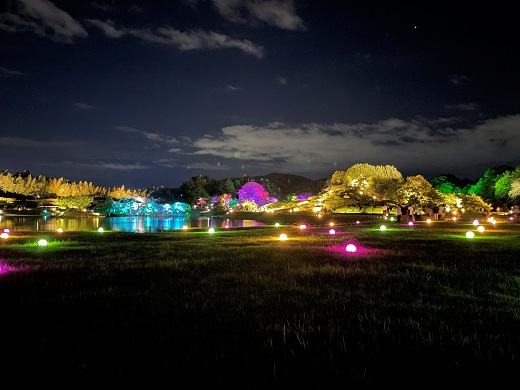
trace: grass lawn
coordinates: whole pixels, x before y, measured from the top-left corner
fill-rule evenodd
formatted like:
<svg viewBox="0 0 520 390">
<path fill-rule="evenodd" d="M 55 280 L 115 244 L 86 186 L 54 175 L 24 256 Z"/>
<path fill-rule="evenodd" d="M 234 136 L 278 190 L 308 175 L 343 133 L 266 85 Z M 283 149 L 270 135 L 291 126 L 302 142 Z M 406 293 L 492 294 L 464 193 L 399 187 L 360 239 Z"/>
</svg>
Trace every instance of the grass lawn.
<svg viewBox="0 0 520 390">
<path fill-rule="evenodd" d="M 310 221 L 306 230 L 293 220 L 279 226 L 219 229 L 212 235 L 202 228 L 159 233 L 89 232 L 41 232 L 18 234 L 0 240 L 0 277 L 1 317 L 0 368 L 4 383 L 9 377 L 17 386 L 49 384 L 71 388 L 113 385 L 218 389 L 331 388 L 399 386 L 497 386 L 517 381 L 520 370 L 520 223 L 505 219 L 496 224 L 483 223 L 484 231 L 479 233 L 471 218 L 457 222 L 420 222 L 413 226 L 367 217 L 358 224 L 352 219 L 329 216 Z M 344 250 L 350 242 L 359 248 L 354 254 Z M 36 244 L 43 237 L 49 242 L 45 247 Z M 286 242 L 277 239 L 282 232 L 288 235 Z M 467 231 L 474 232 L 474 238 L 466 238 Z"/>
</svg>

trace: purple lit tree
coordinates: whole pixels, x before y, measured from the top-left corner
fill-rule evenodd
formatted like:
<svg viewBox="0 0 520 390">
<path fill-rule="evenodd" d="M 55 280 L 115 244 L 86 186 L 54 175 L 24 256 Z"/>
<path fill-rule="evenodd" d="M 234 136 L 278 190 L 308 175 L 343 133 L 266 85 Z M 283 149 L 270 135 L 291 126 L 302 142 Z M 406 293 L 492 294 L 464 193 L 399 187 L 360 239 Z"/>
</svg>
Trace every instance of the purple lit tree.
<svg viewBox="0 0 520 390">
<path fill-rule="evenodd" d="M 267 192 L 262 185 L 255 182 L 248 182 L 241 187 L 238 192 L 238 197 L 240 202 L 248 201 L 254 203 L 258 206 L 262 206 L 267 203 L 269 197 Z"/>
</svg>

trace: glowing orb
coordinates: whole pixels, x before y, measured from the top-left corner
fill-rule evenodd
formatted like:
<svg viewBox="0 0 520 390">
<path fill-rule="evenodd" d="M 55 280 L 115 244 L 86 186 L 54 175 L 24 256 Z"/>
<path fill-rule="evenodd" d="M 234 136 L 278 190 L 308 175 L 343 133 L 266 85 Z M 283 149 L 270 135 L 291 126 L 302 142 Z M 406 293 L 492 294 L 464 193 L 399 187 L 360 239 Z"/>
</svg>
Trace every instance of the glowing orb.
<svg viewBox="0 0 520 390">
<path fill-rule="evenodd" d="M 229 225 L 227 223 L 225 226 L 225 229 L 229 229 Z"/>
<path fill-rule="evenodd" d="M 38 246 L 47 246 L 48 244 L 47 240 L 43 239 L 40 239 L 38 242 Z"/>
<path fill-rule="evenodd" d="M 182 229 L 185 230 L 189 229 L 188 228 L 187 225 L 183 225 Z"/>
<path fill-rule="evenodd" d="M 356 221 L 356 224 L 360 224 L 360 221 Z"/>
<path fill-rule="evenodd" d="M 279 240 L 287 240 L 288 238 L 286 234 L 282 233 L 281 235 L 280 233 Z"/>
<path fill-rule="evenodd" d="M 411 221 L 409 221 L 408 224 L 409 226 L 413 226 L 413 222 Z"/>
<path fill-rule="evenodd" d="M 332 222 L 329 223 L 330 226 L 334 226 L 334 223 Z"/>
<path fill-rule="evenodd" d="M 380 229 L 381 231 L 385 231 L 386 230 L 386 226 L 385 225 L 381 225 Z"/>
<path fill-rule="evenodd" d="M 466 237 L 469 238 L 474 238 L 474 233 L 470 231 L 469 231 L 467 232 L 466 233 Z"/>
<path fill-rule="evenodd" d="M 390 220 L 393 221 L 394 221 L 394 217 L 390 217 Z"/>
<path fill-rule="evenodd" d="M 454 222 L 457 221 L 457 217 L 453 217 L 452 219 Z"/>
<path fill-rule="evenodd" d="M 479 224 L 479 220 L 477 219 L 476 218 L 473 222 L 473 225 L 476 226 Z"/>
<path fill-rule="evenodd" d="M 105 231 L 104 230 L 101 226 L 100 229 L 99 227 L 97 231 L 101 233 Z"/>
<path fill-rule="evenodd" d="M 62 233 L 63 231 L 63 229 L 62 228 L 58 228 L 57 231 L 58 233 Z"/>
<path fill-rule="evenodd" d="M 428 218 L 426 221 L 427 223 L 431 223 L 431 219 Z"/>
<path fill-rule="evenodd" d="M 308 227 L 304 224 L 302 224 L 298 227 L 303 230 L 307 228 Z"/>
<path fill-rule="evenodd" d="M 280 225 L 277 221 L 275 224 L 275 227 L 279 227 Z"/>
<path fill-rule="evenodd" d="M 357 250 L 356 246 L 352 244 L 348 244 L 345 249 L 346 249 L 347 252 L 351 252 L 352 253 L 357 251 Z"/>
<path fill-rule="evenodd" d="M 6 233 L 10 233 L 10 229 L 8 228 L 4 228 L 3 232 Z"/>
<path fill-rule="evenodd" d="M 484 226 L 478 226 L 477 230 L 482 233 L 482 231 L 483 233 L 485 229 Z"/>
<path fill-rule="evenodd" d="M 514 219 L 514 217 L 509 217 L 509 220 L 513 221 Z"/>
<path fill-rule="evenodd" d="M 5 239 L 7 239 L 9 236 L 9 234 L 5 232 L 4 232 L 0 234 L 0 238 Z"/>
<path fill-rule="evenodd" d="M 336 233 L 334 229 L 330 229 L 329 232 L 329 234 L 334 235 Z"/>
<path fill-rule="evenodd" d="M 214 228 L 209 228 L 208 233 L 212 234 L 216 231 L 215 230 Z"/>
</svg>

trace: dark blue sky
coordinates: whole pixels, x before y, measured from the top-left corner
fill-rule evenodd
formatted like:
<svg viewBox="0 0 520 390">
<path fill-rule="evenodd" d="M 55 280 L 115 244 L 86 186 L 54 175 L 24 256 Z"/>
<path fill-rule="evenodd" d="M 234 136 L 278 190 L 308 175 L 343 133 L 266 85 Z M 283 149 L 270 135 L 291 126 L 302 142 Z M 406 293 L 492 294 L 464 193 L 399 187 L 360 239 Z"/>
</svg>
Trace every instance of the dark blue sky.
<svg viewBox="0 0 520 390">
<path fill-rule="evenodd" d="M 520 52 L 517 12 L 511 1 L 485 4 L 436 1 L 419 2 L 276 0 L 78 1 L 18 0 L 0 4 L 0 169 L 88 182 L 105 187 L 149 188 L 155 186 L 177 187 L 190 178 L 200 174 L 218 178 L 261 175 L 273 172 L 299 174 L 316 180 L 359 163 L 395 166 L 405 177 L 419 174 L 428 178 L 445 172 L 472 179 L 482 176 L 485 170 L 502 164 L 520 166 Z"/>
</svg>

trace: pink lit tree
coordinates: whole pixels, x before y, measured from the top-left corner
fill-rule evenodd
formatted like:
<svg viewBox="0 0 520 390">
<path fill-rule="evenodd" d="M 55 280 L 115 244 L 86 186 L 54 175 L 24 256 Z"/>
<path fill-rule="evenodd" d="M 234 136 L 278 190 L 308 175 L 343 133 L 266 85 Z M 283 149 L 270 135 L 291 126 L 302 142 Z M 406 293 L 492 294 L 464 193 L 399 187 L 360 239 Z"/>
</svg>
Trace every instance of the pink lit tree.
<svg viewBox="0 0 520 390">
<path fill-rule="evenodd" d="M 262 206 L 266 204 L 269 198 L 268 192 L 264 188 L 262 185 L 255 182 L 248 182 L 241 187 L 238 192 L 238 197 L 240 202 L 248 201 L 254 203 L 258 206 Z"/>
</svg>

